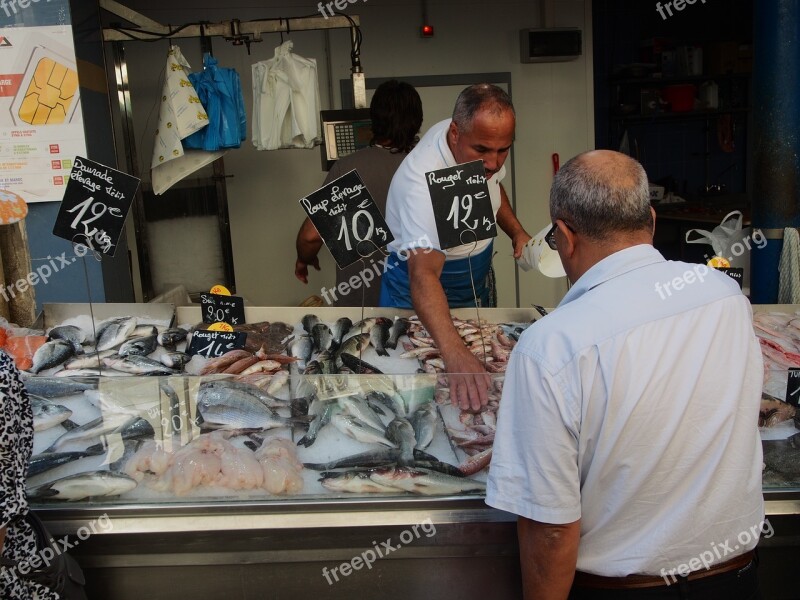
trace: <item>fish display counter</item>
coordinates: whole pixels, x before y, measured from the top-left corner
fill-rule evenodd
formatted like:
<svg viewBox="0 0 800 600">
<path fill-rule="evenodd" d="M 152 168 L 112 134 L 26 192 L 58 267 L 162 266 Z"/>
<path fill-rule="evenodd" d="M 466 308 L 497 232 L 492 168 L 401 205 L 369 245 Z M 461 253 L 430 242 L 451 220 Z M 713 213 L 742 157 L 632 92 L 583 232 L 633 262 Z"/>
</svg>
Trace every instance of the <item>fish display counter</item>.
<svg viewBox="0 0 800 600">
<path fill-rule="evenodd" d="M 56 535 L 74 534 L 86 526 L 107 523 L 73 550 L 88 574 L 90 597 L 216 597 L 223 594 L 262 597 L 266 585 L 279 597 L 345 598 L 371 586 L 392 586 L 393 594 L 506 598 L 520 597 L 514 516 L 485 506 L 483 498 L 506 362 L 517 338 L 540 314 L 529 309 L 454 310 L 453 324 L 493 377 L 489 405 L 477 415 L 450 405 L 448 378 L 433 340 L 409 311 L 366 309 L 245 308 L 249 345 L 214 358 L 189 357 L 168 368 L 159 357 L 186 350 L 194 332 L 204 329 L 199 307 L 179 307 L 171 319 L 162 319 L 146 332 L 129 315 L 105 308 L 90 337 L 72 339 L 75 356 L 58 364 L 49 363 L 24 381 L 33 399 L 36 431 L 28 478 L 29 499 Z M 795 337 L 793 321 L 800 306 L 755 307 L 754 326 L 765 356 L 765 383 L 759 425 L 764 443 L 764 493 L 777 535 L 764 543 L 777 549 L 796 544 L 800 506 L 800 419 L 792 403 L 793 367 L 800 369 L 800 327 Z M 83 326 L 78 316 L 49 323 L 45 337 L 72 335 L 58 328 Z M 72 368 L 70 361 L 91 354 L 98 369 Z"/>
</svg>

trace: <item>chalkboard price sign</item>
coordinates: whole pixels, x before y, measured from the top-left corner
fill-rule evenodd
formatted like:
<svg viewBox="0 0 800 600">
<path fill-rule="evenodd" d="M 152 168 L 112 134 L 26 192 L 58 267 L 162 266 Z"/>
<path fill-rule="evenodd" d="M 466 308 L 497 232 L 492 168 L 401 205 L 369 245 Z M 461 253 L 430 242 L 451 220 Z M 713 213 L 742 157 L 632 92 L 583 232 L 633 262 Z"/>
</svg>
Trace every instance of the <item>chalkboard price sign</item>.
<svg viewBox="0 0 800 600">
<path fill-rule="evenodd" d="M 800 408 L 800 369 L 796 368 L 790 368 L 788 371 L 788 382 L 785 400 L 787 403 Z"/>
<path fill-rule="evenodd" d="M 198 355 L 207 358 L 216 358 L 232 350 L 244 348 L 246 340 L 247 334 L 243 332 L 221 332 L 197 330 L 192 333 L 191 341 L 186 353 L 191 356 Z"/>
<path fill-rule="evenodd" d="M 243 298 L 235 296 L 229 296 L 206 293 L 200 295 L 202 319 L 204 323 L 210 324 L 220 322 L 224 322 L 233 326 L 245 324 L 244 302 Z"/>
<path fill-rule="evenodd" d="M 126 217 L 139 184 L 140 180 L 127 174 L 82 157 L 76 157 L 69 178 L 53 230 L 54 235 L 109 255 L 114 256 Z"/>
<path fill-rule="evenodd" d="M 736 281 L 741 289 L 743 285 L 743 280 L 744 268 L 718 268 L 718 270 L 724 273 Z"/>
<path fill-rule="evenodd" d="M 426 180 L 430 193 L 440 245 L 441 249 L 447 249 L 481 240 L 493 238 L 497 235 L 496 224 L 483 163 L 479 160 L 426 173 Z"/>
<path fill-rule="evenodd" d="M 393 236 L 384 218 L 356 170 L 352 170 L 313 193 L 301 199 L 300 203 L 329 249 L 339 268 L 345 268 L 394 240 Z"/>
</svg>

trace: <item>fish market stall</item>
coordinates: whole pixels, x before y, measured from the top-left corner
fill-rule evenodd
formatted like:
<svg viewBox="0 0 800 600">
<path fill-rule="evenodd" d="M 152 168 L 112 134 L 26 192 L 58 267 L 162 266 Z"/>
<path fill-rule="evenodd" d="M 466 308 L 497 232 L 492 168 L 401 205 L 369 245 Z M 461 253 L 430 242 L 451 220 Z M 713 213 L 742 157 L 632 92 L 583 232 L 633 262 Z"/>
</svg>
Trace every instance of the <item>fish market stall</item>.
<svg viewBox="0 0 800 600">
<path fill-rule="evenodd" d="M 372 588 L 390 596 L 519 598 L 515 516 L 487 507 L 482 501 L 505 365 L 516 337 L 539 315 L 531 310 L 482 309 L 453 311 L 454 323 L 471 350 L 484 361 L 494 380 L 488 408 L 477 415 L 451 407 L 441 359 L 429 336 L 407 310 L 316 308 L 245 308 L 247 344 L 210 360 L 185 354 L 194 332 L 203 329 L 199 307 L 168 308 L 148 323 L 141 304 L 124 311 L 103 304 L 94 307 L 94 328 L 82 315 L 85 305 L 51 311 L 43 324 L 49 360 L 32 355 L 26 384 L 33 395 L 37 427 L 28 483 L 30 499 L 56 535 L 74 534 L 86 525 L 94 533 L 71 549 L 88 573 L 90 598 L 263 597 L 266 588 L 276 597 L 345 598 Z M 777 534 L 764 542 L 765 554 L 796 544 L 800 506 L 800 462 L 797 412 L 786 401 L 792 365 L 800 367 L 800 354 L 792 331 L 795 307 L 756 307 L 754 325 L 762 341 L 767 367 L 760 425 L 764 441 L 766 510 Z M 70 363 L 88 357 L 96 366 Z M 88 328 L 91 336 L 64 327 Z"/>
</svg>

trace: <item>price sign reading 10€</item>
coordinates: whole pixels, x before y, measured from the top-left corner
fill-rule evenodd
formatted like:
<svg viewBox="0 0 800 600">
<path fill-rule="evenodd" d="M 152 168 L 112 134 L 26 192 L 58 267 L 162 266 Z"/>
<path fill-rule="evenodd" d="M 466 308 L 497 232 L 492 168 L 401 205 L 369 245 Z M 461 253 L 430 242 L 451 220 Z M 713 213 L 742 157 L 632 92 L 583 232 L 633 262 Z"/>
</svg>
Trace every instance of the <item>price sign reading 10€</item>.
<svg viewBox="0 0 800 600">
<path fill-rule="evenodd" d="M 495 237 L 497 236 L 496 224 L 483 163 L 479 160 L 425 173 L 430 194 L 441 248 L 446 249 Z"/>
<path fill-rule="evenodd" d="M 344 268 L 365 257 L 394 240 L 384 218 L 356 170 L 353 170 L 300 200 L 301 205 L 313 223 L 340 268 Z"/>
</svg>

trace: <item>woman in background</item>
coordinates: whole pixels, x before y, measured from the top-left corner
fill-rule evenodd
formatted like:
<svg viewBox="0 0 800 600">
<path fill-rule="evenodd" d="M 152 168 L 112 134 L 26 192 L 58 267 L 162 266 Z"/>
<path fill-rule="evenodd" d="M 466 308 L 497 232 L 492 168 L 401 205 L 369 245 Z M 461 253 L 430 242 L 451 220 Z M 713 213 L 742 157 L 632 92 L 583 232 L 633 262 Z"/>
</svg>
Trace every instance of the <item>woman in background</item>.
<svg viewBox="0 0 800 600">
<path fill-rule="evenodd" d="M 33 445 L 33 420 L 30 400 L 12 359 L 4 352 L 0 350 L 0 547 L 2 558 L 18 563 L 32 559 L 37 553 L 35 536 L 29 524 L 21 518 L 29 511 L 25 488 L 25 476 Z M 59 600 L 58 594 L 40 585 L 21 578 L 16 568 L 0 566 L 0 597 L 4 600 Z"/>
</svg>

